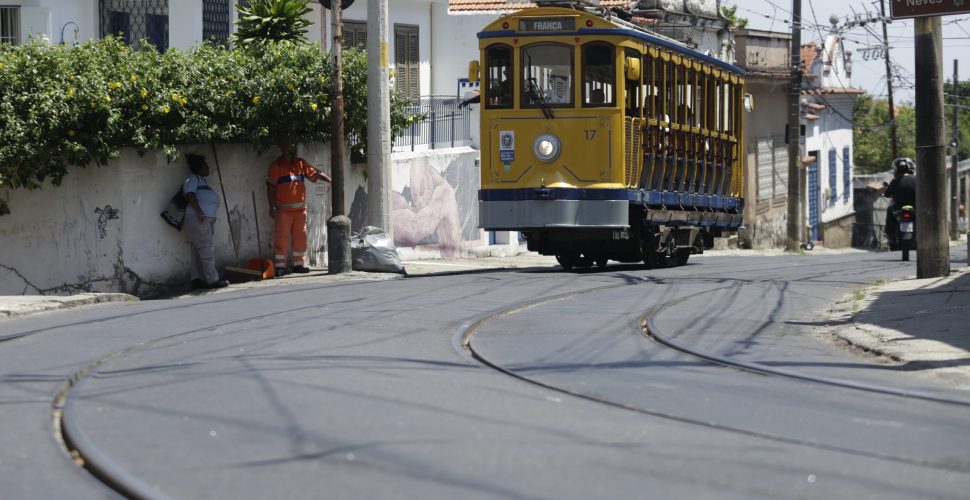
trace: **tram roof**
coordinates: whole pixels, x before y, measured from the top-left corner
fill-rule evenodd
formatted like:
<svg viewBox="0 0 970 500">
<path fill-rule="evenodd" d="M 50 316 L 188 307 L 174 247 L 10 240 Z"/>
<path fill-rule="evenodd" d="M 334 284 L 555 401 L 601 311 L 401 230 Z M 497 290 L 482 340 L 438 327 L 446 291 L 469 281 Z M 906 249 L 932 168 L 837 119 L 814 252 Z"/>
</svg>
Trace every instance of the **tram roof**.
<svg viewBox="0 0 970 500">
<path fill-rule="evenodd" d="M 532 9 L 525 9 L 509 14 L 490 24 L 494 25 L 509 17 L 517 17 L 523 15 L 529 16 L 546 14 L 553 15 L 557 14 L 561 15 L 578 16 L 596 19 L 612 24 L 616 28 L 580 28 L 574 31 L 546 32 L 530 32 L 526 33 L 509 29 L 486 31 L 482 31 L 477 34 L 479 39 L 514 37 L 522 38 L 531 37 L 599 35 L 620 36 L 628 36 L 641 39 L 656 45 L 668 48 L 722 68 L 742 76 L 746 74 L 745 70 L 737 66 L 696 51 L 674 41 L 653 35 L 648 32 L 619 25 L 608 19 L 585 12 L 558 8 L 534 8 Z"/>
</svg>

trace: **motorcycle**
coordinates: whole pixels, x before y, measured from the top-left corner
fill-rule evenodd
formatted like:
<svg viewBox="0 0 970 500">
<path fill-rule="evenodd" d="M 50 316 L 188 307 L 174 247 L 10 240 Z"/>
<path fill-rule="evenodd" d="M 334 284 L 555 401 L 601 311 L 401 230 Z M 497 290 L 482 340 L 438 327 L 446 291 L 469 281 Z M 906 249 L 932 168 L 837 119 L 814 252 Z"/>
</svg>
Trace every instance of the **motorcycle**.
<svg viewBox="0 0 970 500">
<path fill-rule="evenodd" d="M 905 205 L 896 211 L 895 215 L 898 222 L 898 230 L 899 246 L 902 252 L 902 261 L 910 261 L 909 254 L 911 249 L 915 249 L 915 211 L 913 206 L 909 205 Z"/>
</svg>

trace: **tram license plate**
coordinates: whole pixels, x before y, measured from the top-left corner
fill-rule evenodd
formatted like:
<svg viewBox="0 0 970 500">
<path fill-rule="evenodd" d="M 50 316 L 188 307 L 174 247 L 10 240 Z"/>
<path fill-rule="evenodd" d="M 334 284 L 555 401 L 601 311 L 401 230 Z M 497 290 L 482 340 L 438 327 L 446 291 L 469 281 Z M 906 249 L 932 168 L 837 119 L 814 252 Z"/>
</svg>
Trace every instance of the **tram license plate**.
<svg viewBox="0 0 970 500">
<path fill-rule="evenodd" d="M 913 222 L 901 222 L 899 227 L 900 231 L 901 232 L 906 233 L 910 233 L 914 232 L 914 227 Z"/>
</svg>

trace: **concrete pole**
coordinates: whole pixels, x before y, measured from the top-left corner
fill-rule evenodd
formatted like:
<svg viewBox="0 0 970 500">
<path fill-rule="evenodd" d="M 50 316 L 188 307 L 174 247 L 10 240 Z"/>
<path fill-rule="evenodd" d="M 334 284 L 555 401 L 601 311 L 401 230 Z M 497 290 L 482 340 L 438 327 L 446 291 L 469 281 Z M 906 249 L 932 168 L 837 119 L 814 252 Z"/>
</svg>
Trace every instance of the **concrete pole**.
<svg viewBox="0 0 970 500">
<path fill-rule="evenodd" d="M 798 251 L 801 238 L 801 232 L 800 228 L 803 215 L 801 205 L 801 172 L 800 165 L 801 161 L 800 140 L 800 105 L 802 72 L 800 55 L 801 35 L 801 0 L 792 0 L 792 22 L 790 62 L 791 76 L 788 105 L 789 109 L 788 144 L 788 175 L 786 251 Z"/>
<path fill-rule="evenodd" d="M 389 70 L 388 16 L 387 18 L 388 0 L 368 0 L 367 41 L 368 67 L 368 135 L 367 139 L 368 215 L 369 224 L 383 229 L 393 237 L 390 206 L 391 152 Z"/>
<path fill-rule="evenodd" d="M 949 258 L 949 244 L 946 225 L 947 199 L 941 194 L 946 192 L 945 171 L 945 152 L 942 71 L 942 25 L 940 16 L 915 18 L 915 70 L 916 82 L 915 91 L 916 125 L 917 213 L 916 224 L 917 246 L 917 278 L 947 277 L 950 273 Z"/>
<path fill-rule="evenodd" d="M 958 229 L 958 207 L 959 201 L 958 196 L 957 175 L 958 165 L 959 109 L 959 91 L 958 68 L 958 60 L 954 58 L 953 63 L 953 109 L 951 127 L 951 145 L 952 149 L 951 154 L 951 166 L 949 180 L 950 210 L 949 224 L 950 234 L 950 240 L 956 240 L 959 238 Z"/>
<path fill-rule="evenodd" d="M 342 17 L 341 1 L 331 1 L 331 18 L 333 41 L 331 48 L 332 69 L 331 124 L 331 158 L 333 195 L 332 200 L 332 216 L 345 215 L 344 190 L 344 158 L 345 154 L 344 137 L 344 106 L 342 72 L 342 50 L 343 40 Z"/>
</svg>

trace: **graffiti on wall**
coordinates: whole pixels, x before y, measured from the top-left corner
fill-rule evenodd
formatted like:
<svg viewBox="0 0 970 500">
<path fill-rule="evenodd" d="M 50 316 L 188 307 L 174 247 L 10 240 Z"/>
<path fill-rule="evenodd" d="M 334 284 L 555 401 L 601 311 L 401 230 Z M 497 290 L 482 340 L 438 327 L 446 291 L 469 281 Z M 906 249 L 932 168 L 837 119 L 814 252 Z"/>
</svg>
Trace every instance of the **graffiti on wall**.
<svg viewBox="0 0 970 500">
<path fill-rule="evenodd" d="M 111 205 L 105 205 L 104 209 L 98 207 L 93 211 L 99 215 L 97 225 L 101 239 L 106 238 L 106 228 L 109 221 L 115 219 L 119 219 L 118 215 L 120 210 L 112 208 Z"/>
</svg>

